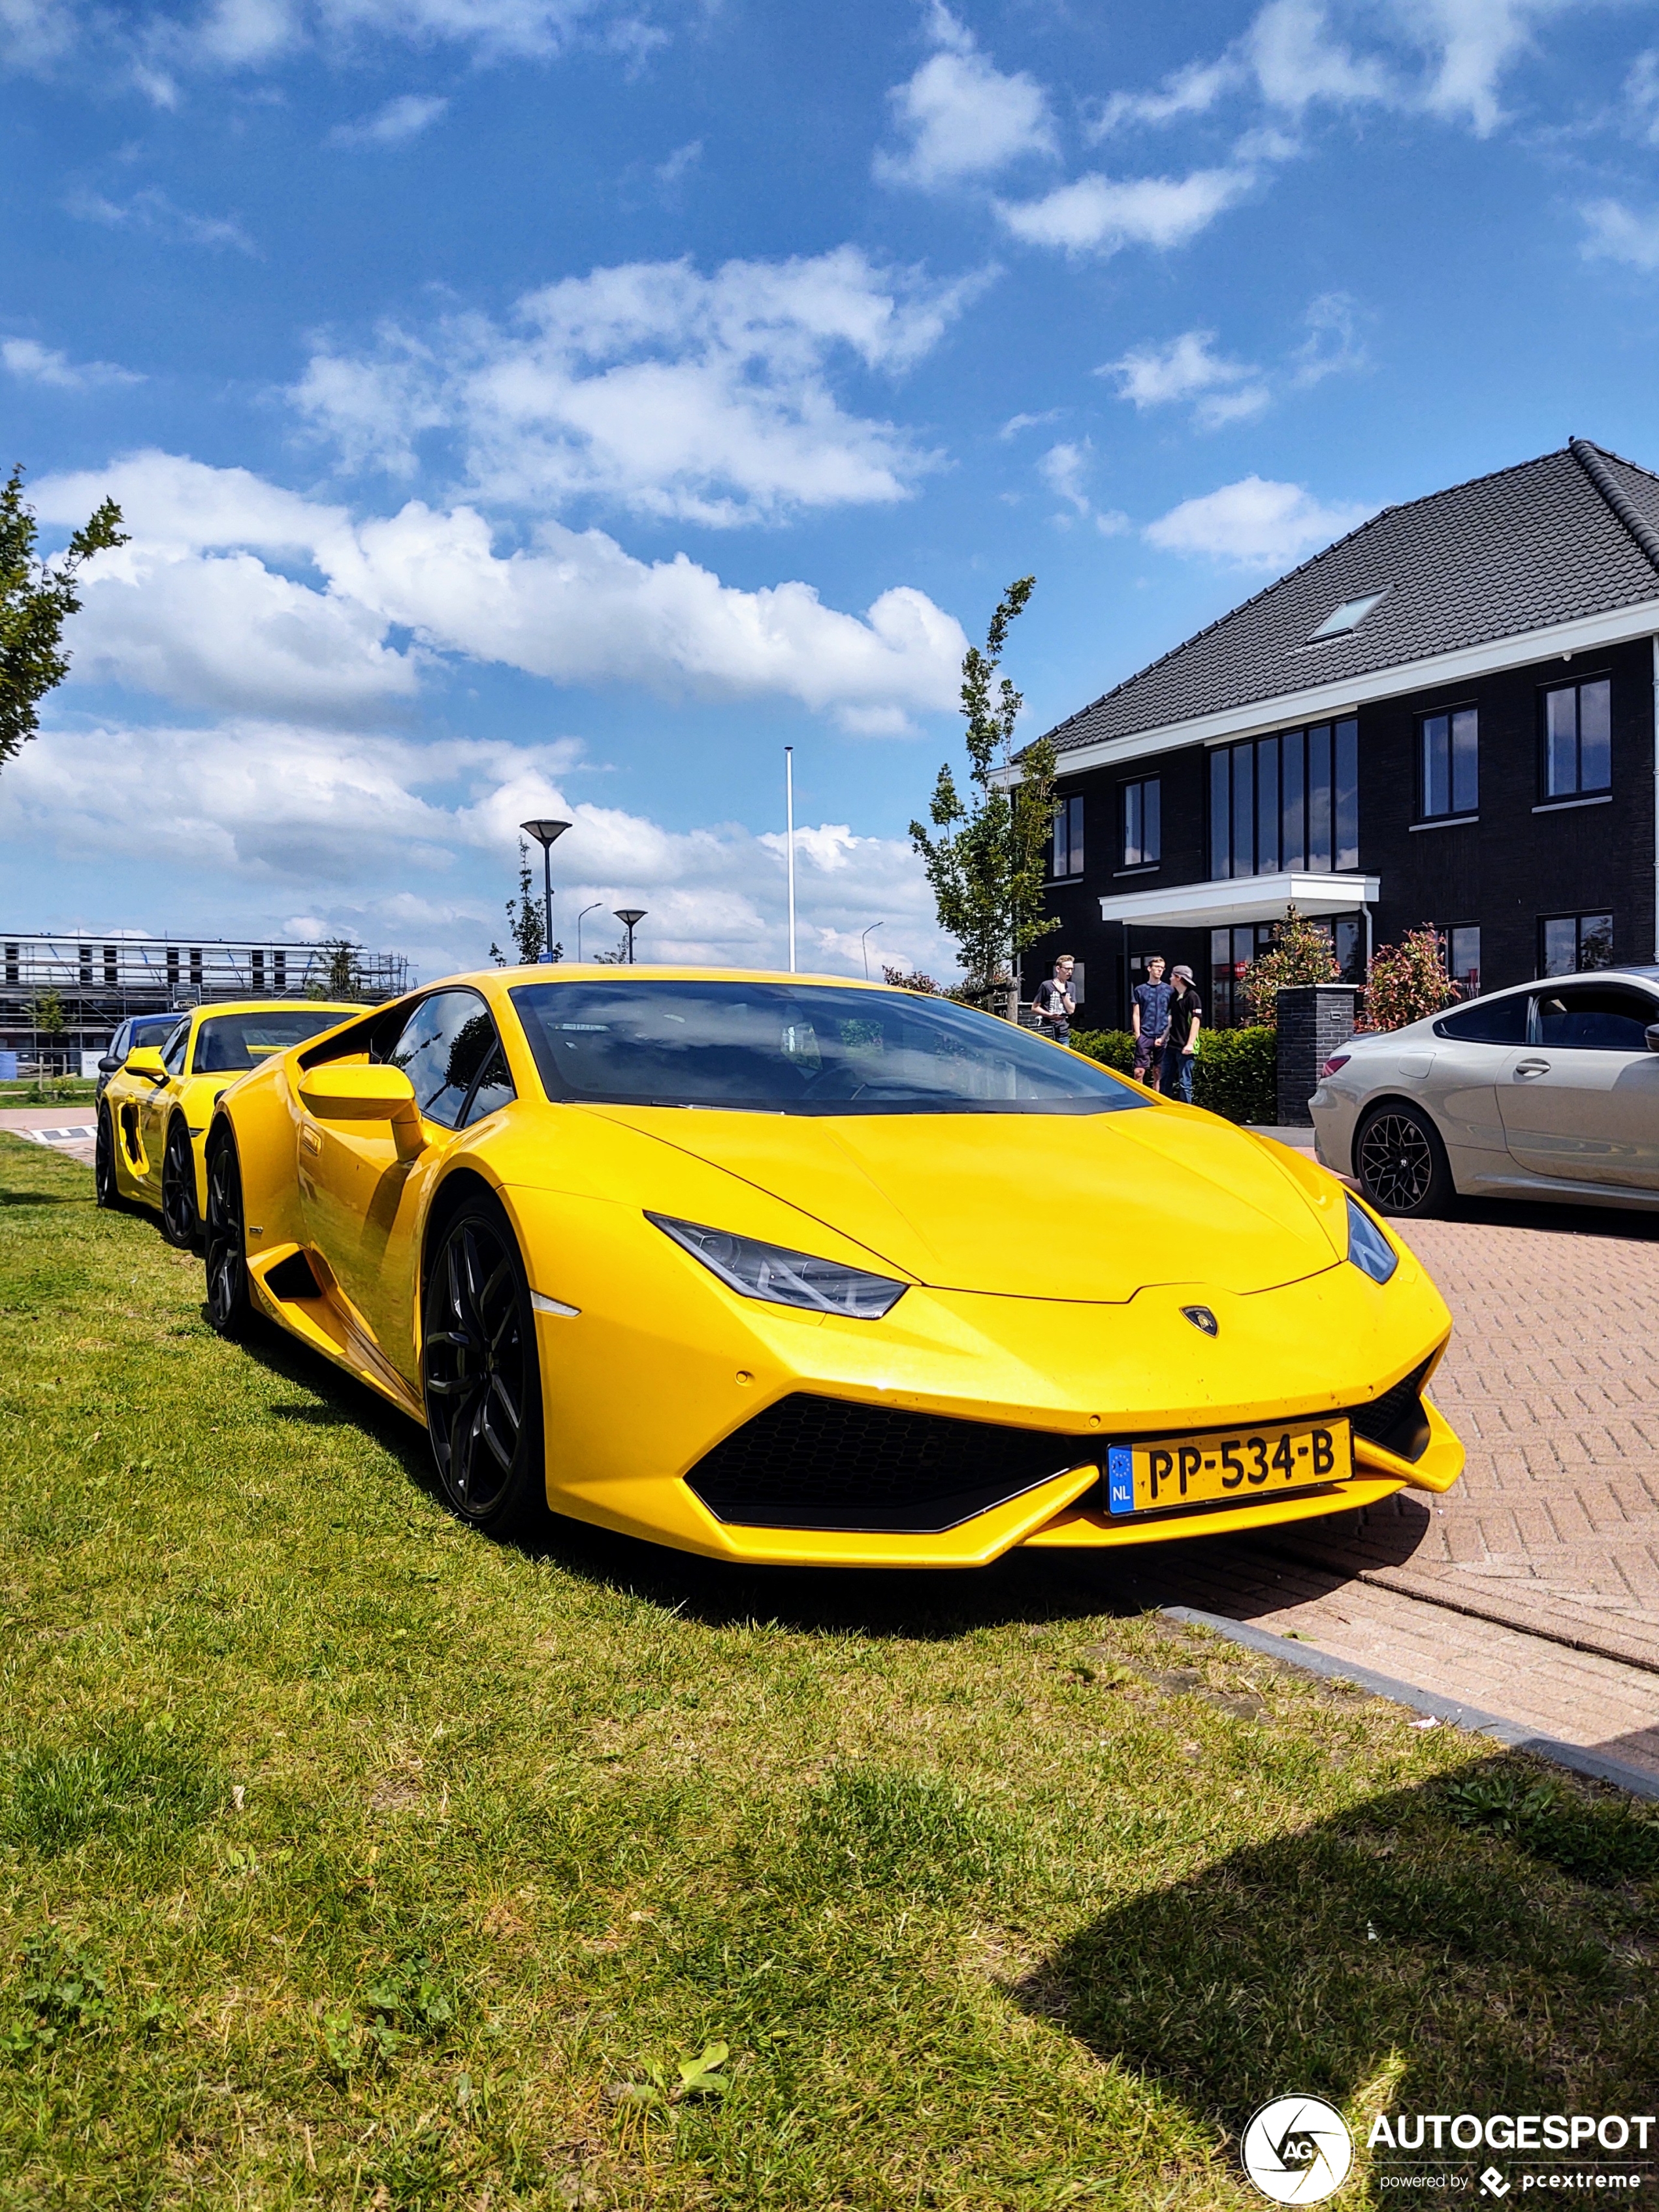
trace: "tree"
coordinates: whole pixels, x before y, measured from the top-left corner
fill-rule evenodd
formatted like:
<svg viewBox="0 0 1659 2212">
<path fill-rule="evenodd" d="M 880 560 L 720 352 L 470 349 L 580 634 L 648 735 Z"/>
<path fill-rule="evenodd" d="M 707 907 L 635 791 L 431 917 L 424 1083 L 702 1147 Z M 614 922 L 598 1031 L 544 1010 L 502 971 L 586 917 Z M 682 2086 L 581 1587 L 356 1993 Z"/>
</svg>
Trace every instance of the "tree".
<svg viewBox="0 0 1659 2212">
<path fill-rule="evenodd" d="M 924 971 L 917 970 L 903 971 L 895 965 L 883 963 L 883 977 L 888 985 L 905 989 L 921 995 L 940 995 L 940 988 L 934 979 Z"/>
<path fill-rule="evenodd" d="M 1277 994 L 1283 988 L 1339 981 L 1341 975 L 1330 938 L 1291 905 L 1287 906 L 1285 920 L 1275 926 L 1272 947 L 1249 964 L 1242 979 L 1242 992 L 1258 1024 L 1276 1028 Z"/>
<path fill-rule="evenodd" d="M 350 1000 L 362 995 L 362 970 L 357 957 L 362 948 L 354 941 L 344 936 L 323 939 L 319 948 L 325 961 L 324 973 L 308 984 L 306 995 L 314 999 L 336 1001 Z"/>
<path fill-rule="evenodd" d="M 1455 1001 L 1460 995 L 1445 967 L 1443 939 L 1426 924 L 1408 933 L 1400 945 L 1379 946 L 1370 964 L 1363 1006 L 1367 1028 L 1389 1032 L 1433 1014 Z"/>
<path fill-rule="evenodd" d="M 562 958 L 562 945 L 556 942 L 550 954 L 545 952 L 546 934 L 544 902 L 533 890 L 533 876 L 526 840 L 519 838 L 519 889 L 517 897 L 505 901 L 510 936 L 518 955 L 517 964 L 532 966 L 543 963 L 544 958 L 556 963 Z M 508 964 L 506 957 L 493 941 L 489 948 L 492 960 L 498 967 Z"/>
<path fill-rule="evenodd" d="M 1024 748 L 1016 762 L 1012 741 L 1023 697 L 1006 675 L 993 690 L 1009 627 L 1027 605 L 1036 580 L 1029 576 L 1012 583 L 992 617 L 984 649 L 970 647 L 963 660 L 961 696 L 972 793 L 964 805 L 949 763 L 941 766 L 930 807 L 933 831 L 913 820 L 909 832 L 933 890 L 940 927 L 957 942 L 966 979 L 963 996 L 988 1006 L 1006 990 L 1020 952 L 1060 924 L 1042 915 L 1047 850 L 1055 811 L 1054 747 L 1045 738 Z"/>
<path fill-rule="evenodd" d="M 15 465 L 0 494 L 0 767 L 14 757 L 37 730 L 39 702 L 67 675 L 70 660 L 62 644 L 63 624 L 82 605 L 76 587 L 80 568 L 94 554 L 127 543 L 119 507 L 106 498 L 83 526 L 75 532 L 65 551 L 54 564 L 38 558 L 36 519 L 22 498 L 23 471 Z"/>
</svg>

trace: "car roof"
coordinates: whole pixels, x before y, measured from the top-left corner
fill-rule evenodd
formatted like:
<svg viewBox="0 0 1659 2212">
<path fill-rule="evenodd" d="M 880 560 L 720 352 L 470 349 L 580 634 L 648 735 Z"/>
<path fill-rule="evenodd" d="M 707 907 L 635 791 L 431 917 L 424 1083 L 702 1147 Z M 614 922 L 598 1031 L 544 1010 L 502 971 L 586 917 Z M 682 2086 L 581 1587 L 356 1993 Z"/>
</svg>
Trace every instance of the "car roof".
<svg viewBox="0 0 1659 2212">
<path fill-rule="evenodd" d="M 503 968 L 495 967 L 447 976 L 408 994 L 410 998 L 448 988 L 495 986 L 510 988 L 526 982 L 656 981 L 714 981 L 902 992 L 903 987 L 846 975 L 763 969 L 747 967 L 716 967 L 674 964 L 561 963 Z"/>
<path fill-rule="evenodd" d="M 179 1019 L 190 1018 L 199 1024 L 203 1019 L 222 1016 L 294 1011 L 339 1013 L 343 1016 L 368 1011 L 363 1002 L 336 1002 L 289 997 L 208 1002 L 175 1018 Z"/>
<path fill-rule="evenodd" d="M 1512 995 L 1575 984 L 1603 984 L 1612 981 L 1634 981 L 1653 988 L 1659 988 L 1659 965 L 1621 964 L 1614 967 L 1540 978 L 1479 995 L 1480 999 L 1458 1002 L 1458 1007 L 1443 1007 L 1442 1013 L 1450 1012 L 1466 1006 Z"/>
</svg>

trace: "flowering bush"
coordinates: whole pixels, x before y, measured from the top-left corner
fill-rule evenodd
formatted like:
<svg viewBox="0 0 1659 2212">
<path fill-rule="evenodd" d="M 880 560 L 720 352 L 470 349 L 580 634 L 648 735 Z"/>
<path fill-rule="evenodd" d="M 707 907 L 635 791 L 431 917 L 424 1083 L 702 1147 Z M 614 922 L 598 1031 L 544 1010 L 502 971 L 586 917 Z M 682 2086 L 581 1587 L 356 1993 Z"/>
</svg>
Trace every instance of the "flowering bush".
<svg viewBox="0 0 1659 2212">
<path fill-rule="evenodd" d="M 1341 973 L 1328 935 L 1299 914 L 1293 904 L 1287 907 L 1285 920 L 1275 927 L 1273 946 L 1246 967 L 1242 981 L 1243 994 L 1258 1024 L 1272 1029 L 1276 1026 L 1277 994 L 1284 988 L 1340 981 Z"/>
<path fill-rule="evenodd" d="M 1372 1030 L 1389 1032 L 1437 1012 L 1457 1000 L 1460 994 L 1446 971 L 1442 935 L 1426 925 L 1409 933 L 1400 945 L 1378 947 L 1370 963 L 1363 1001 L 1364 1026 Z"/>
</svg>

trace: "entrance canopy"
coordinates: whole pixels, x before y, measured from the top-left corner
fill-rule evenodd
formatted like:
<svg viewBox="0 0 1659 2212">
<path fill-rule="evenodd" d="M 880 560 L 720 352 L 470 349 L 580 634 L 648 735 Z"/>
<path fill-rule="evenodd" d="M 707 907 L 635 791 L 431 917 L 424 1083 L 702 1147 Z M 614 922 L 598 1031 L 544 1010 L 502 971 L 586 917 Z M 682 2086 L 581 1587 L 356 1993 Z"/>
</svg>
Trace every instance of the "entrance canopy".
<svg viewBox="0 0 1659 2212">
<path fill-rule="evenodd" d="M 1380 896 L 1380 878 L 1374 876 L 1288 872 L 1273 874 L 1187 884 L 1139 892 L 1101 896 L 1099 902 L 1102 921 L 1181 927 L 1217 927 L 1280 920 L 1291 903 L 1304 916 L 1319 917 L 1352 913 L 1358 907 L 1375 905 Z"/>
</svg>

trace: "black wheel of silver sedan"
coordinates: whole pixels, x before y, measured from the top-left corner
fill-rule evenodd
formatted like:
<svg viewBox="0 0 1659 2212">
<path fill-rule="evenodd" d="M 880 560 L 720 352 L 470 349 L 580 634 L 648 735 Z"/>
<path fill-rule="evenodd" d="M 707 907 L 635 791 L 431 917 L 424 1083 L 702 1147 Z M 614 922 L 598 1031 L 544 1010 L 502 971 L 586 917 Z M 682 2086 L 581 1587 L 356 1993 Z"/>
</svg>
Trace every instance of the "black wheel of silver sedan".
<svg viewBox="0 0 1659 2212">
<path fill-rule="evenodd" d="M 1443 1145 L 1429 1117 L 1403 1104 L 1387 1104 L 1374 1109 L 1362 1121 L 1355 1145 L 1355 1168 L 1364 1196 L 1381 1212 L 1393 1216 L 1429 1216 L 1443 1212 L 1454 1190 Z"/>
<path fill-rule="evenodd" d="M 196 1194 L 196 1166 L 189 1132 L 182 1115 L 175 1114 L 169 1123 L 164 1152 L 161 1175 L 161 1219 L 164 1239 L 174 1247 L 189 1250 L 196 1249 L 202 1230 Z"/>
<path fill-rule="evenodd" d="M 239 1162 L 234 1143 L 228 1133 L 221 1133 L 210 1141 L 208 1158 L 208 1204 L 205 1240 L 207 1311 L 210 1325 L 222 1335 L 236 1338 L 246 1329 L 252 1314 L 248 1288 L 242 1195 Z"/>
<path fill-rule="evenodd" d="M 510 1224 L 498 1206 L 482 1197 L 467 1200 L 443 1229 L 429 1255 L 424 1303 L 422 1357 L 423 1398 L 437 1474 L 445 1501 L 459 1518 L 491 1535 L 518 1533 L 538 1518 L 545 1505 L 539 1371 L 529 1285 Z"/>
</svg>

